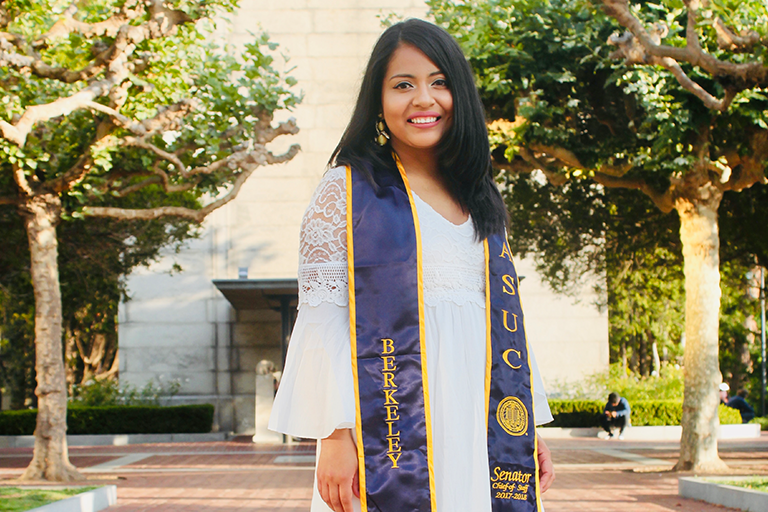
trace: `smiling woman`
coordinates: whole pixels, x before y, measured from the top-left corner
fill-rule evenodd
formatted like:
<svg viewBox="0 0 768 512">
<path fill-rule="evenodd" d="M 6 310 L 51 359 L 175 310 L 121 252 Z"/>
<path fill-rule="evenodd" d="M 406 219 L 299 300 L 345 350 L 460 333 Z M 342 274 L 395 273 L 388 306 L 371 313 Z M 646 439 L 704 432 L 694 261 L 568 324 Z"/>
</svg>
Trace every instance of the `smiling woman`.
<svg viewBox="0 0 768 512">
<path fill-rule="evenodd" d="M 517 279 L 505 233 L 506 211 L 492 177 L 484 114 L 469 67 L 455 41 L 440 28 L 420 20 L 410 20 L 387 28 L 373 49 L 351 121 L 331 159 L 330 166 L 308 208 L 302 224 L 299 275 L 299 311 L 269 427 L 294 436 L 319 439 L 313 511 L 447 512 L 542 511 L 540 497 L 554 477 L 549 450 L 536 434 L 536 425 L 552 420 L 536 364 L 524 334 Z"/>
<path fill-rule="evenodd" d="M 444 73 L 418 49 L 410 45 L 402 45 L 393 54 L 387 69 L 387 76 L 382 89 L 382 110 L 384 119 L 391 135 L 391 142 L 394 150 L 402 157 L 403 153 L 413 151 L 422 156 L 429 156 L 451 126 L 453 111 L 453 98 Z"/>
</svg>

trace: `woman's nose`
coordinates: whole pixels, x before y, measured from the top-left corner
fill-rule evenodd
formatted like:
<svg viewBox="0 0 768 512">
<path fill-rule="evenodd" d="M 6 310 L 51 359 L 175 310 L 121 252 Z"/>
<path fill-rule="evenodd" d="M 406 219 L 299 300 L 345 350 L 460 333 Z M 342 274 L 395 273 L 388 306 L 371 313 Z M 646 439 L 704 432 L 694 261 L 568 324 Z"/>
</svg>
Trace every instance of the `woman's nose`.
<svg viewBox="0 0 768 512">
<path fill-rule="evenodd" d="M 413 101 L 414 106 L 423 107 L 427 107 L 433 105 L 435 101 L 428 87 L 420 87 L 416 89 L 416 94 Z"/>
</svg>

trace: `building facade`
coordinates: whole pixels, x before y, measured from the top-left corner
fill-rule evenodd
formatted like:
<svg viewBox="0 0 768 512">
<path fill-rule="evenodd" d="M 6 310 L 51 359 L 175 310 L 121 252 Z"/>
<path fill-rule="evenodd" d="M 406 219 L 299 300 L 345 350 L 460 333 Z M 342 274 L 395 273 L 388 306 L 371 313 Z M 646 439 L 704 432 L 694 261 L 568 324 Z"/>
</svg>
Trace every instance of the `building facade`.
<svg viewBox="0 0 768 512">
<path fill-rule="evenodd" d="M 263 360 L 271 361 L 279 371 L 295 314 L 299 232 L 302 215 L 351 114 L 366 61 L 382 27 L 381 19 L 392 13 L 401 18 L 426 16 L 427 6 L 420 0 L 242 0 L 240 11 L 231 18 L 231 31 L 222 23 L 221 35 L 236 46 L 253 40 L 252 34 L 264 29 L 290 58 L 291 75 L 297 79 L 305 99 L 293 112 L 276 114 L 276 121 L 295 116 L 301 131 L 297 136 L 282 136 L 273 145 L 276 153 L 297 142 L 303 150 L 288 164 L 264 167 L 251 176 L 234 201 L 212 214 L 203 224 L 201 237 L 188 243 L 182 253 L 168 254 L 149 268 L 137 269 L 128 279 L 130 300 L 121 305 L 119 319 L 120 381 L 139 387 L 152 380 L 162 383 L 177 380 L 182 387 L 173 400 L 180 403 L 206 402 L 216 404 L 216 429 L 244 433 L 253 433 L 256 366 Z M 545 383 L 573 381 L 608 366 L 608 315 L 597 310 L 590 290 L 586 290 L 576 305 L 572 298 L 554 295 L 539 279 L 530 260 L 517 261 L 518 273 L 524 277 L 520 287 L 525 313 L 528 338 L 536 354 Z M 180 272 L 172 272 L 175 262 L 184 269 Z"/>
</svg>

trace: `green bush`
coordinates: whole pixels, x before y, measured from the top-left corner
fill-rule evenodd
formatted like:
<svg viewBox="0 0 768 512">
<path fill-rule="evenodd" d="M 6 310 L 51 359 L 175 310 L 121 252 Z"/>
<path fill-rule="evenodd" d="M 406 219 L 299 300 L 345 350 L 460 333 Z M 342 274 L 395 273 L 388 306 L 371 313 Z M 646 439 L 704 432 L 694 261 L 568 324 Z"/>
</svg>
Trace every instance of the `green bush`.
<svg viewBox="0 0 768 512">
<path fill-rule="evenodd" d="M 764 417 L 755 417 L 752 421 L 751 419 L 750 423 L 755 423 L 760 424 L 761 428 L 761 431 L 768 431 L 768 416 Z"/>
<path fill-rule="evenodd" d="M 28 435 L 33 433 L 35 428 L 37 410 L 12 410 L 0 412 L 0 435 Z"/>
<path fill-rule="evenodd" d="M 70 405 L 67 411 L 67 434 L 149 434 L 172 433 L 206 433 L 211 431 L 213 422 L 214 406 L 210 404 L 198 404 L 167 407 L 149 406 L 102 406 L 90 407 Z M 37 410 L 0 411 L 0 435 L 32 435 L 34 432 Z"/>
<path fill-rule="evenodd" d="M 578 428 L 583 427 L 600 427 L 600 418 L 605 405 L 605 401 L 597 400 L 567 400 L 549 399 L 549 405 L 554 417 L 554 422 L 547 424 L 548 427 Z M 682 400 L 638 400 L 630 402 L 631 412 L 631 425 L 638 426 L 680 425 L 682 417 Z M 741 420 L 739 412 L 735 409 L 720 405 L 719 413 L 720 424 L 740 424 Z"/>
<path fill-rule="evenodd" d="M 178 393 L 181 387 L 181 382 L 177 380 L 167 382 L 151 379 L 141 388 L 137 388 L 129 384 L 121 384 L 115 379 L 91 379 L 82 384 L 73 386 L 70 404 L 78 406 L 140 405 L 151 405 L 160 406 L 162 401 L 172 398 Z"/>
<path fill-rule="evenodd" d="M 719 410 L 719 418 L 721 424 L 742 424 L 741 413 L 736 409 L 722 405 L 720 405 Z"/>
<path fill-rule="evenodd" d="M 578 382 L 555 382 L 547 387 L 548 395 L 564 399 L 597 400 L 605 400 L 609 392 L 615 392 L 633 403 L 639 400 L 678 400 L 683 396 L 684 388 L 684 378 L 682 369 L 666 363 L 662 363 L 659 376 L 642 377 L 624 368 L 618 363 L 612 363 L 607 370 L 601 371 L 588 376 Z"/>
</svg>

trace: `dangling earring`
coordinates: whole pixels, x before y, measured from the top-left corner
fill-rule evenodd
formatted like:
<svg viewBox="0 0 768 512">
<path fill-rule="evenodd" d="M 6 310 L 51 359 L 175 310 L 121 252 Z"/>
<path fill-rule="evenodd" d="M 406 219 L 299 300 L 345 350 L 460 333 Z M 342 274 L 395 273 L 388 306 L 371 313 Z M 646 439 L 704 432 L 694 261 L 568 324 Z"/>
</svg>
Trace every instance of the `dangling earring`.
<svg viewBox="0 0 768 512">
<path fill-rule="evenodd" d="M 376 124 L 376 131 L 377 135 L 375 141 L 381 146 L 385 146 L 389 140 L 390 136 L 386 130 L 386 126 L 382 112 L 378 116 L 378 120 Z"/>
</svg>

